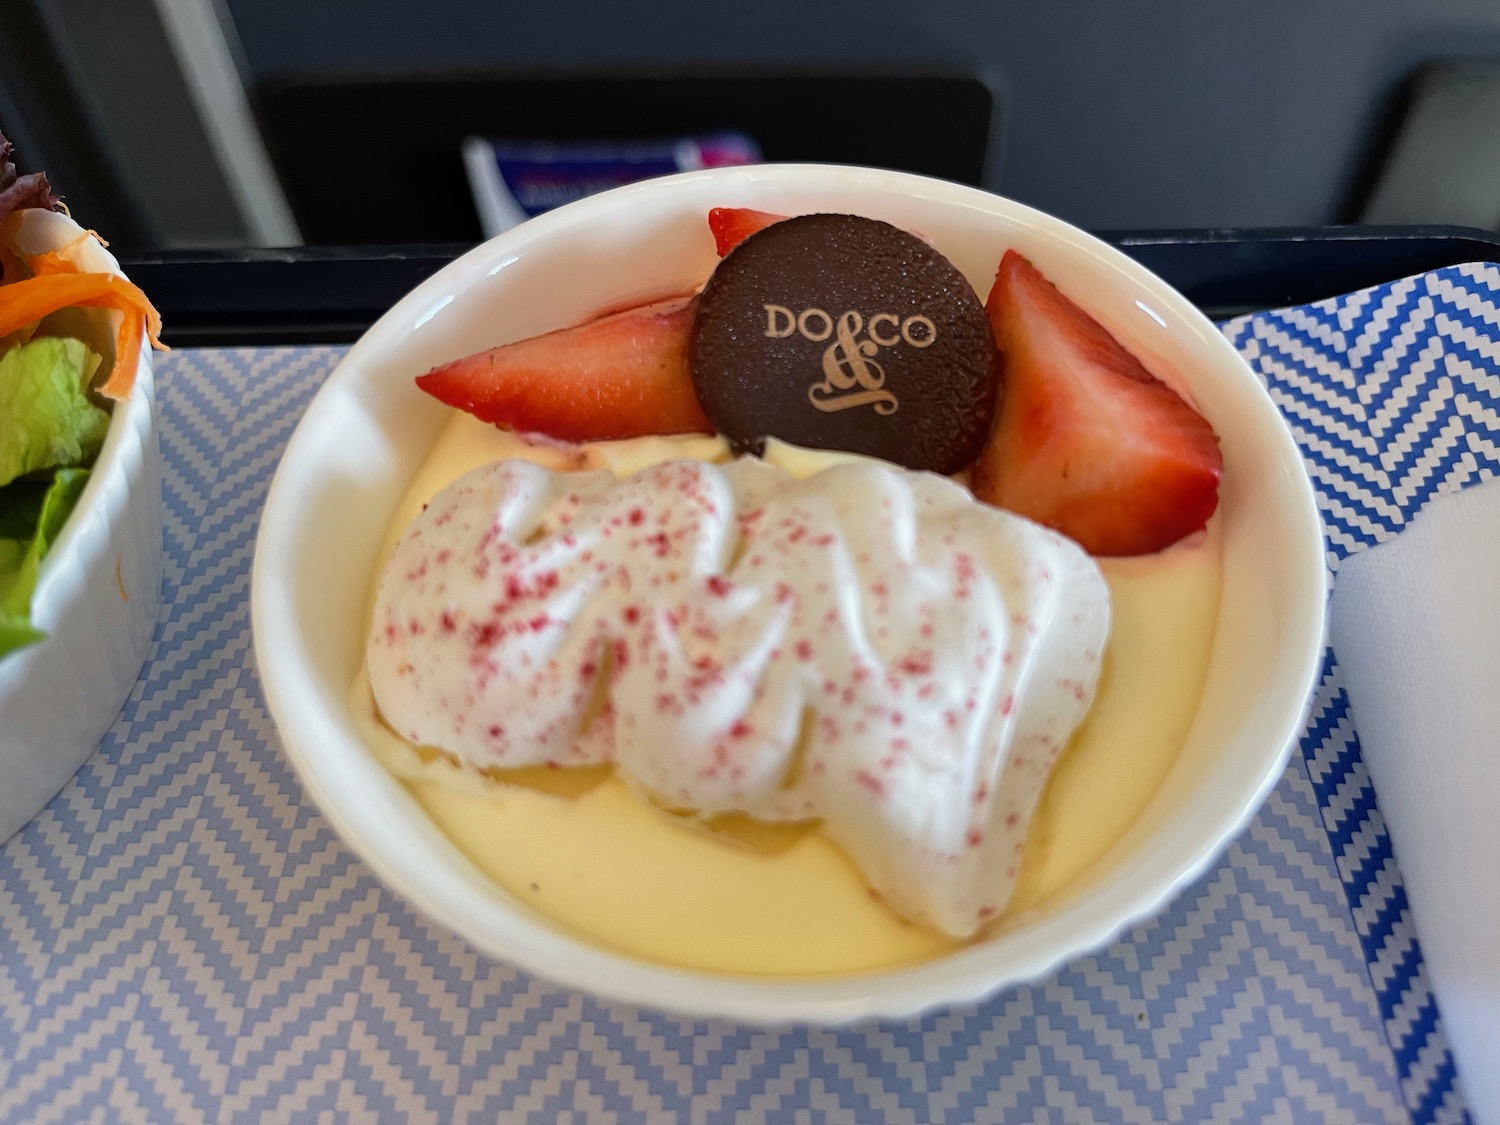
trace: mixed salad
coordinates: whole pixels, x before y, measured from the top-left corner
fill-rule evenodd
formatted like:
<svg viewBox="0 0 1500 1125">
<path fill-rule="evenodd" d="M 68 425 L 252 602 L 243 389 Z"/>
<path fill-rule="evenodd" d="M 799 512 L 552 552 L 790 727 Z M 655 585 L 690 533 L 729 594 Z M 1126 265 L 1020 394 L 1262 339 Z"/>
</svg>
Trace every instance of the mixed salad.
<svg viewBox="0 0 1500 1125">
<path fill-rule="evenodd" d="M 0 659 L 46 635 L 32 622 L 32 601 L 41 565 L 79 499 L 108 428 L 112 403 L 125 401 L 132 391 L 143 338 L 159 346 L 160 319 L 142 291 L 118 275 L 86 268 L 85 244 L 98 236 L 83 230 L 65 244 L 42 247 L 25 236 L 29 211 L 65 211 L 43 173 L 19 175 L 12 160 L 13 146 L 0 134 Z"/>
</svg>

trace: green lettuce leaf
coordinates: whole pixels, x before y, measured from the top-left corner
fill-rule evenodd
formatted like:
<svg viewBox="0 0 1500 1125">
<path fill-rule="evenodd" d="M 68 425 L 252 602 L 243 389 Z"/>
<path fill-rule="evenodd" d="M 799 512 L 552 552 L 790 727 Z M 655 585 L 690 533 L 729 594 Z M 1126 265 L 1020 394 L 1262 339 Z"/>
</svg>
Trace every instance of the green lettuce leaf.
<svg viewBox="0 0 1500 1125">
<path fill-rule="evenodd" d="M 86 389 L 100 360 L 78 340 L 47 337 L 35 339 L 0 355 L 0 485 L 5 485 L 24 475 L 51 468 L 77 466 L 91 461 L 102 443 L 109 424 L 109 414 L 88 399 Z"/>
<path fill-rule="evenodd" d="M 0 489 L 0 657 L 46 636 L 31 623 L 31 603 L 41 563 L 72 512 L 90 474 L 87 469 L 71 468 L 56 470 L 50 482 L 20 481 Z"/>
</svg>

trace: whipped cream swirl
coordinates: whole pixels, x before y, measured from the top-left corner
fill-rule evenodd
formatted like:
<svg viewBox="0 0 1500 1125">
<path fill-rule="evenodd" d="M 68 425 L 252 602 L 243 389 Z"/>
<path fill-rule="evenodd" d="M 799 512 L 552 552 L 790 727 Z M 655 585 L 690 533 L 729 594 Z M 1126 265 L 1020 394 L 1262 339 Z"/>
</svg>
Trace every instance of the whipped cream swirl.
<svg viewBox="0 0 1500 1125">
<path fill-rule="evenodd" d="M 397 734 L 477 770 L 611 763 L 644 797 L 704 817 L 733 811 L 772 821 L 817 820 L 897 913 L 955 935 L 971 935 L 1002 910 L 1015 885 L 1028 823 L 1050 768 L 1092 703 L 1109 628 L 1109 591 L 1095 563 L 1074 543 L 1036 524 L 979 503 L 950 479 L 872 462 L 838 464 L 804 480 L 748 457 L 725 465 L 678 459 L 618 480 L 606 472 L 556 473 L 519 459 L 497 462 L 465 476 L 434 498 L 404 533 L 379 583 L 366 664 L 380 713 Z"/>
</svg>

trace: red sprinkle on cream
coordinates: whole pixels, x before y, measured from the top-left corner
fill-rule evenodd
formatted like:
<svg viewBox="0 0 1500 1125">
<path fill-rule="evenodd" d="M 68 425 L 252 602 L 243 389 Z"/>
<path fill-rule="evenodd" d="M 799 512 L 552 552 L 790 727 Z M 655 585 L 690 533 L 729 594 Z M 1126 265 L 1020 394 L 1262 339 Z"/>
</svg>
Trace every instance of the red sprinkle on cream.
<svg viewBox="0 0 1500 1125">
<path fill-rule="evenodd" d="M 864 464 L 844 465 L 801 481 L 747 459 L 722 467 L 684 460 L 658 465 L 618 482 L 602 471 L 567 477 L 515 460 L 478 470 L 435 503 L 402 540 L 377 593 L 377 630 L 366 649 L 371 685 L 392 726 L 472 767 L 613 763 L 643 785 L 699 812 L 738 811 L 771 819 L 817 817 L 857 865 L 885 881 L 874 889 L 912 915 L 956 935 L 975 932 L 1009 888 L 989 857 L 1026 836 L 1017 808 L 1031 808 L 1053 757 L 1088 707 L 1106 637 L 1107 588 L 1077 547 L 1005 513 L 978 504 L 945 479 Z M 1067 643 L 1037 646 L 1042 623 Z M 967 826 L 962 849 L 946 833 Z M 1039 746 L 1028 762 L 1015 745 Z"/>
</svg>

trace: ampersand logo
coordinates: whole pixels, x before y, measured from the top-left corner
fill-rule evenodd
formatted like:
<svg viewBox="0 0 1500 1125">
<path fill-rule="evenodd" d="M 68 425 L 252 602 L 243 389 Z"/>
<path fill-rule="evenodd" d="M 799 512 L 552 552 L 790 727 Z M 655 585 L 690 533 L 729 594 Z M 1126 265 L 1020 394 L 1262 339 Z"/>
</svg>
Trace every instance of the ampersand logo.
<svg viewBox="0 0 1500 1125">
<path fill-rule="evenodd" d="M 857 338 L 864 325 L 862 315 L 856 311 L 847 311 L 840 316 L 837 327 L 837 341 L 825 349 L 822 356 L 823 380 L 809 388 L 808 397 L 814 407 L 825 412 L 848 409 L 868 405 L 878 414 L 889 415 L 897 411 L 899 403 L 894 394 L 884 388 L 885 369 L 873 358 L 881 348 L 874 340 Z"/>
<path fill-rule="evenodd" d="M 885 387 L 886 369 L 875 358 L 881 349 L 904 345 L 919 349 L 930 347 L 937 340 L 937 328 L 931 318 L 917 314 L 902 318 L 887 312 L 878 313 L 869 319 L 867 339 L 858 338 L 867 327 L 863 315 L 857 310 L 845 311 L 835 322 L 824 309 L 813 307 L 796 314 L 784 305 L 766 303 L 766 338 L 785 339 L 795 332 L 811 342 L 821 342 L 834 335 L 835 341 L 821 352 L 822 380 L 809 387 L 808 399 L 815 408 L 827 412 L 869 405 L 880 415 L 891 415 L 899 408 L 899 399 Z"/>
<path fill-rule="evenodd" d="M 964 276 L 926 242 L 887 224 L 849 215 L 813 215 L 784 220 L 749 237 L 723 260 L 701 294 L 688 355 L 699 400 L 716 427 L 739 447 L 755 449 L 768 435 L 806 447 L 864 453 L 916 468 L 952 472 L 970 461 L 987 434 L 995 397 L 994 344 L 982 304 Z"/>
</svg>

